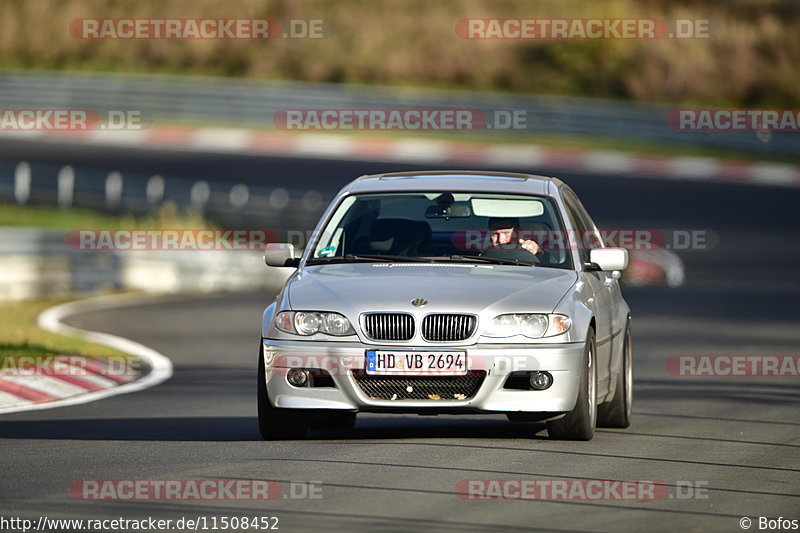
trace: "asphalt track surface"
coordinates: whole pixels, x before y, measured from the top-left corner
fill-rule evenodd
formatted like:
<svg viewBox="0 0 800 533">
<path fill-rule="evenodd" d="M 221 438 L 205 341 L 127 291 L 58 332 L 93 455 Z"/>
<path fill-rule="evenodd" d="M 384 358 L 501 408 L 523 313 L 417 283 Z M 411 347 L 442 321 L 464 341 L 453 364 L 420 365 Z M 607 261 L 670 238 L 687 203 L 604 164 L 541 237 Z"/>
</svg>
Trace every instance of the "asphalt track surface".
<svg viewBox="0 0 800 533">
<path fill-rule="evenodd" d="M 599 430 L 591 442 L 550 442 L 543 424 L 509 423 L 504 417 L 360 415 L 354 431 L 313 431 L 305 441 L 261 442 L 256 425 L 255 384 L 260 312 L 272 299 L 273 293 L 164 298 L 144 304 L 72 317 L 69 324 L 129 337 L 162 352 L 176 364 L 173 379 L 152 389 L 81 406 L 0 416 L 0 517 L 99 518 L 278 516 L 280 531 L 741 531 L 740 518 L 748 516 L 757 531 L 759 517 L 800 519 L 800 393 L 797 378 L 684 378 L 670 375 L 664 365 L 670 355 L 796 355 L 800 341 L 797 271 L 800 263 L 800 190 L 692 182 L 665 182 L 560 173 L 579 193 L 601 227 L 700 229 L 714 232 L 719 243 L 711 250 L 684 252 L 688 283 L 678 288 L 652 287 L 623 289 L 634 315 L 635 395 L 633 426 L 625 430 Z M 215 171 L 220 180 L 298 180 L 331 190 L 359 174 L 418 167 L 378 163 L 162 152 L 141 153 L 93 148 L 60 148 L 2 144 L 0 160 L 8 162 L 23 156 L 31 161 L 140 167 L 170 176 Z M 287 493 L 290 482 L 322 482 L 322 499 L 279 498 L 268 502 L 204 501 L 93 502 L 73 500 L 67 492 L 72 481 L 84 479 L 221 479 L 277 479 Z M 467 501 L 454 494 L 460 479 L 660 479 L 670 494 L 659 501 Z M 687 499 L 686 484 L 708 490 Z"/>
</svg>

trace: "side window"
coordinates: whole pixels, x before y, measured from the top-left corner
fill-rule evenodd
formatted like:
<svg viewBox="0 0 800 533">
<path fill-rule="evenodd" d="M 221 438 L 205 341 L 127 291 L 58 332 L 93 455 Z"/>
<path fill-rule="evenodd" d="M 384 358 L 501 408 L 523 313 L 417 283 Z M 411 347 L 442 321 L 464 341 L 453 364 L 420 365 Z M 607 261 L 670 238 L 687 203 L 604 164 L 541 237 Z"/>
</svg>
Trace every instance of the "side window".
<svg viewBox="0 0 800 533">
<path fill-rule="evenodd" d="M 578 229 L 578 234 L 574 237 L 573 242 L 579 247 L 581 254 L 581 259 L 584 263 L 589 261 L 589 250 L 604 247 L 601 236 L 593 221 L 584 207 L 573 191 L 566 189 L 564 193 L 565 202 L 571 212 L 570 215 L 573 221 L 576 217 L 579 222 L 575 225 Z"/>
<path fill-rule="evenodd" d="M 596 226 L 585 208 L 578 198 L 573 194 L 574 198 L 576 207 L 587 228 L 593 230 L 597 227 Z"/>
<path fill-rule="evenodd" d="M 583 239 L 584 241 L 584 246 L 588 249 L 601 248 L 605 247 L 602 236 L 596 225 L 579 199 L 575 195 L 575 201 L 578 212 L 582 218 L 587 229 L 587 232 Z"/>
<path fill-rule="evenodd" d="M 589 247 L 584 245 L 584 237 L 589 230 L 584 219 L 580 213 L 576 203 L 577 199 L 571 191 L 565 190 L 563 196 L 567 210 L 567 214 L 570 218 L 573 229 L 566 237 L 571 246 L 577 246 L 579 253 L 581 262 L 585 263 L 589 262 Z"/>
</svg>

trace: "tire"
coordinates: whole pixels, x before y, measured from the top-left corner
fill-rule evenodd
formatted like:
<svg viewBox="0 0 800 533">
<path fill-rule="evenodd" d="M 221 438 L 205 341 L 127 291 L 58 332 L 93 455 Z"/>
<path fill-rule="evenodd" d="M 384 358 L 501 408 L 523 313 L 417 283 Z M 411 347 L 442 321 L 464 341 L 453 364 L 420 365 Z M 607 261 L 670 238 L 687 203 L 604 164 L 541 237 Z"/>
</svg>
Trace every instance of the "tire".
<svg viewBox="0 0 800 533">
<path fill-rule="evenodd" d="M 339 430 L 348 430 L 354 428 L 357 412 L 334 410 L 320 410 L 313 413 L 308 420 L 309 427 L 316 429 Z"/>
<path fill-rule="evenodd" d="M 598 426 L 612 428 L 626 428 L 630 426 L 632 415 L 633 385 L 632 337 L 629 324 L 626 328 L 623 347 L 623 353 L 620 370 L 617 375 L 615 395 L 611 400 L 598 406 Z"/>
<path fill-rule="evenodd" d="M 597 417 L 597 403 L 596 398 L 597 384 L 595 333 L 591 328 L 587 337 L 583 359 L 583 371 L 581 376 L 579 392 L 574 409 L 560 419 L 548 421 L 547 425 L 549 438 L 559 440 L 576 440 L 587 441 L 593 438 Z"/>
<path fill-rule="evenodd" d="M 267 393 L 263 347 L 261 345 L 259 356 L 257 397 L 258 405 L 258 422 L 261 435 L 265 440 L 296 440 L 303 439 L 307 432 L 308 426 L 306 418 L 295 410 L 275 408 L 270 402 Z"/>
</svg>

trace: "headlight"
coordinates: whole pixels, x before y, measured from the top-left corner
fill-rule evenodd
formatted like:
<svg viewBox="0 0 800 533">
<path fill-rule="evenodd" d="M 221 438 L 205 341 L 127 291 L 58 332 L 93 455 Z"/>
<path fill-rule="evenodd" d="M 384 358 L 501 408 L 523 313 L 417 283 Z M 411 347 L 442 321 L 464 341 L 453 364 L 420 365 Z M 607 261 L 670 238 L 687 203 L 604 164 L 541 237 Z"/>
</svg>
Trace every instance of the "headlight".
<svg viewBox="0 0 800 533">
<path fill-rule="evenodd" d="M 489 337 L 509 337 L 521 335 L 531 338 L 539 338 L 553 336 L 566 332 L 571 326 L 571 319 L 565 315 L 555 314 L 506 314 L 495 317 L 482 334 Z"/>
<path fill-rule="evenodd" d="M 297 312 L 295 316 L 294 324 L 298 334 L 303 335 L 312 335 L 320 331 L 323 323 L 323 318 L 321 313 L 307 312 Z"/>
<path fill-rule="evenodd" d="M 328 312 L 319 312 L 309 311 L 299 312 L 285 311 L 278 314 L 275 319 L 275 326 L 280 330 L 289 333 L 305 336 L 309 336 L 318 333 L 322 333 L 335 336 L 344 336 L 356 334 L 347 318 L 338 313 Z"/>
<path fill-rule="evenodd" d="M 323 328 L 325 332 L 331 335 L 340 336 L 351 335 L 355 333 L 348 319 L 342 315 L 337 313 L 325 313 L 323 319 Z"/>
</svg>

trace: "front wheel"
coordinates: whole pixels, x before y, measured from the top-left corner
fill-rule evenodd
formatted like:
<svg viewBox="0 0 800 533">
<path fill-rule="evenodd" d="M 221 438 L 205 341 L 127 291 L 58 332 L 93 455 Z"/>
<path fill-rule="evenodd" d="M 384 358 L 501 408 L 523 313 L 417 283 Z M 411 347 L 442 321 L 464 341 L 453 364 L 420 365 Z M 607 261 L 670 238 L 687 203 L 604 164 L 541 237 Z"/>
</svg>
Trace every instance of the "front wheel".
<svg viewBox="0 0 800 533">
<path fill-rule="evenodd" d="M 587 441 L 593 438 L 597 417 L 596 385 L 595 336 L 594 331 L 590 329 L 587 337 L 583 359 L 583 368 L 578 396 L 574 409 L 559 419 L 547 422 L 548 434 L 551 439 L 566 440 L 580 440 Z"/>
<path fill-rule="evenodd" d="M 258 421 L 260 433 L 265 440 L 296 440 L 303 439 L 307 433 L 308 425 L 305 417 L 293 410 L 276 408 L 270 403 L 266 386 L 265 365 L 262 345 L 260 349 L 258 371 L 257 399 L 258 403 Z"/>
<path fill-rule="evenodd" d="M 629 325 L 625 333 L 622 358 L 621 364 L 617 374 L 615 395 L 609 402 L 599 405 L 598 410 L 598 426 L 613 428 L 626 428 L 630 426 L 632 415 L 633 375 L 632 364 L 632 337 Z"/>
</svg>

